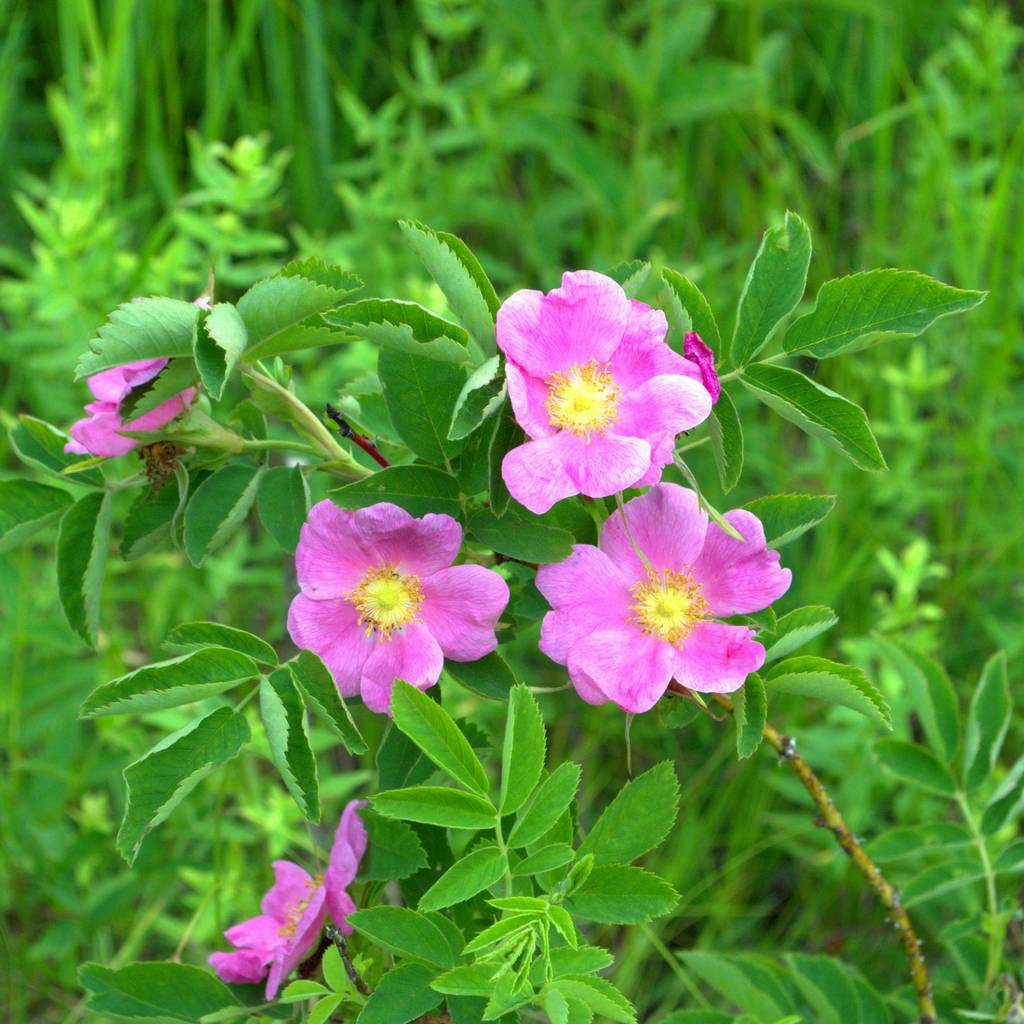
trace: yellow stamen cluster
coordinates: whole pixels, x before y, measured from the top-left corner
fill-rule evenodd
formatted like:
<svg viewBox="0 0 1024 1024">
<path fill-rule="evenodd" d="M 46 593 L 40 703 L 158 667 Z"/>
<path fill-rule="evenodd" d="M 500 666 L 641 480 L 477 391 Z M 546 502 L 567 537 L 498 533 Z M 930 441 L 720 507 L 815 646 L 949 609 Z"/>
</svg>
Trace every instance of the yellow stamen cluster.
<svg viewBox="0 0 1024 1024">
<path fill-rule="evenodd" d="M 285 920 L 279 931 L 280 935 L 289 937 L 294 935 L 305 911 L 316 892 L 323 882 L 323 875 L 319 874 L 306 883 L 306 896 L 294 903 L 288 905 Z"/>
<path fill-rule="evenodd" d="M 675 645 L 681 644 L 701 620 L 707 616 L 709 607 L 702 594 L 700 586 L 689 573 L 664 570 L 658 572 L 650 570 L 646 580 L 633 585 L 631 591 L 634 601 L 629 608 L 633 613 L 631 620 L 640 626 L 644 632 Z"/>
<path fill-rule="evenodd" d="M 607 365 L 591 359 L 587 364 L 575 364 L 567 371 L 552 373 L 547 382 L 548 392 L 546 403 L 550 424 L 556 428 L 568 430 L 587 439 L 594 433 L 601 434 L 616 421 L 621 393 Z"/>
<path fill-rule="evenodd" d="M 422 587 L 417 576 L 401 574 L 393 565 L 369 569 L 357 588 L 349 594 L 348 598 L 359 611 L 359 623 L 365 626 L 366 635 L 370 636 L 376 631 L 387 640 L 391 638 L 392 633 L 416 618 L 423 599 Z"/>
</svg>

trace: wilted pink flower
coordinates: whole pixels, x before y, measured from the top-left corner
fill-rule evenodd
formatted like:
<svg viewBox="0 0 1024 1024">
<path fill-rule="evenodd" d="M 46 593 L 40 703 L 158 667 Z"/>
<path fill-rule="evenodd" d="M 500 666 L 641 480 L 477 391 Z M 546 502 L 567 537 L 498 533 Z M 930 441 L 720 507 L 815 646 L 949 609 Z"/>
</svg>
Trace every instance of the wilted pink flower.
<svg viewBox="0 0 1024 1024">
<path fill-rule="evenodd" d="M 185 410 L 195 396 L 195 388 L 188 388 L 140 416 L 123 423 L 120 410 L 122 403 L 132 390 L 152 380 L 166 365 L 169 359 L 159 358 L 132 362 L 106 370 L 89 377 L 87 383 L 96 401 L 86 405 L 85 410 L 89 415 L 73 424 L 70 430 L 72 439 L 65 446 L 65 452 L 111 457 L 125 454 L 136 448 L 140 442 L 122 434 L 121 430 L 152 431 L 161 428 Z"/>
<path fill-rule="evenodd" d="M 713 405 L 720 398 L 721 388 L 716 369 L 714 352 L 702 339 L 698 333 L 691 331 L 686 334 L 684 340 L 684 358 L 693 364 L 698 368 L 701 380 L 711 397 Z"/>
<path fill-rule="evenodd" d="M 667 320 L 662 312 L 630 299 L 614 280 L 589 270 L 563 274 L 562 287 L 548 293 L 520 290 L 507 299 L 497 313 L 497 343 L 505 354 L 509 394 L 517 420 L 531 440 L 507 453 L 501 470 L 512 497 L 535 513 L 544 513 L 556 502 L 575 493 L 601 498 L 627 488 L 659 482 L 662 468 L 672 460 L 675 437 L 708 417 L 712 403 L 697 366 L 666 345 Z"/>
<path fill-rule="evenodd" d="M 649 564 L 639 559 L 618 511 L 604 522 L 599 547 L 578 544 L 565 562 L 540 567 L 535 582 L 554 609 L 544 617 L 539 648 L 556 662 L 567 666 L 573 684 L 584 700 L 596 704 L 612 701 L 628 712 L 646 712 L 659 700 L 673 678 L 690 690 L 705 692 L 730 692 L 742 685 L 747 675 L 761 667 L 766 653 L 749 628 L 714 621 L 718 618 L 761 611 L 788 590 L 792 572 L 780 567 L 778 553 L 766 549 L 763 526 L 754 514 L 741 509 L 726 513 L 726 520 L 744 536 L 742 543 L 709 522 L 693 491 L 673 484 L 661 484 L 624 505 L 631 534 Z"/>
<path fill-rule="evenodd" d="M 316 944 L 327 916 L 347 935 L 353 931 L 346 918 L 357 908 L 346 890 L 354 879 L 367 845 L 365 828 L 357 812 L 365 806 L 366 801 L 351 801 L 343 811 L 331 850 L 327 870 L 314 878 L 298 865 L 286 860 L 274 861 L 275 882 L 261 902 L 262 914 L 226 929 L 225 936 L 236 949 L 232 952 L 215 952 L 208 959 L 220 979 L 229 983 L 256 983 L 267 977 L 266 999 L 274 1000 L 282 981 L 306 956 Z"/>
<path fill-rule="evenodd" d="M 497 573 L 478 565 L 451 565 L 460 550 L 463 529 L 448 515 L 430 514 L 418 519 L 394 504 L 381 503 L 355 511 L 343 510 L 326 499 L 313 507 L 301 532 L 296 554 L 296 570 L 301 592 L 293 599 L 288 616 L 288 631 L 296 644 L 317 654 L 328 666 L 343 696 L 359 695 L 372 711 L 389 713 L 393 683 L 397 678 L 423 690 L 437 682 L 445 657 L 455 661 L 474 661 L 496 649 L 495 626 L 510 597 L 507 584 Z"/>
</svg>

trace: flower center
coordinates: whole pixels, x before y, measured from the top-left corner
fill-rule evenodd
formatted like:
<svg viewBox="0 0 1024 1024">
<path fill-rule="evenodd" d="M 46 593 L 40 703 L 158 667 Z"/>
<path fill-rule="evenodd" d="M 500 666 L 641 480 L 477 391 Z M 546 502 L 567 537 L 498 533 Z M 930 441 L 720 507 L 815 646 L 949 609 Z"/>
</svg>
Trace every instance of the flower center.
<svg viewBox="0 0 1024 1024">
<path fill-rule="evenodd" d="M 323 875 L 319 874 L 306 883 L 306 893 L 303 897 L 287 906 L 285 919 L 278 933 L 283 936 L 290 937 L 294 935 L 305 911 L 316 892 L 323 882 Z"/>
<path fill-rule="evenodd" d="M 588 438 L 593 433 L 601 434 L 617 420 L 619 402 L 621 393 L 613 378 L 608 365 L 592 360 L 585 364 L 575 363 L 567 372 L 559 371 L 552 374 L 547 380 L 548 392 L 546 404 L 550 425 Z"/>
<path fill-rule="evenodd" d="M 422 590 L 418 576 L 401 574 L 392 566 L 370 568 L 357 588 L 348 596 L 359 611 L 359 623 L 366 626 L 366 635 L 370 636 L 375 630 L 389 640 L 393 632 L 416 618 L 423 599 Z"/>
<path fill-rule="evenodd" d="M 658 637 L 674 645 L 680 644 L 707 614 L 709 607 L 702 594 L 700 586 L 689 573 L 663 570 L 661 572 L 649 571 L 647 579 L 632 586 L 631 591 L 634 601 L 629 608 L 633 613 L 631 620 L 640 626 L 646 634 Z"/>
</svg>

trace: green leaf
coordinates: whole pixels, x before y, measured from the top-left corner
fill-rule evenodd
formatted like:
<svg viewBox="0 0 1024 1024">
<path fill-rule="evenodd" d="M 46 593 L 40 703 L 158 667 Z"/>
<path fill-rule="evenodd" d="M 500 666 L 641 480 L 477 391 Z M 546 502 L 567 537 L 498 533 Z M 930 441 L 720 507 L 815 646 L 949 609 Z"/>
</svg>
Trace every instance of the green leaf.
<svg viewBox="0 0 1024 1024">
<path fill-rule="evenodd" d="M 61 519 L 57 543 L 57 571 L 59 595 L 68 623 L 89 646 L 96 646 L 102 590 L 105 573 L 111 525 L 111 501 L 109 493 L 94 492 L 86 494 L 67 510 Z"/>
<path fill-rule="evenodd" d="M 619 865 L 596 866 L 581 887 L 573 892 L 568 907 L 575 915 L 595 922 L 611 924 L 637 924 L 669 913 L 678 902 L 678 895 L 669 884 L 659 877 L 638 867 Z"/>
<path fill-rule="evenodd" d="M 338 994 L 332 994 L 321 1000 L 310 1010 L 309 1015 L 306 1019 L 305 1024 L 329 1024 L 334 1013 L 345 1000 L 343 996 Z"/>
<path fill-rule="evenodd" d="M 29 480 L 0 480 L 0 551 L 4 551 L 18 544 L 55 519 L 73 503 L 72 496 L 63 490 Z"/>
<path fill-rule="evenodd" d="M 544 768 L 546 739 L 543 717 L 537 702 L 526 686 L 518 685 L 511 690 L 502 755 L 502 775 L 499 808 L 502 815 L 514 813 L 522 807 L 536 787 Z"/>
<path fill-rule="evenodd" d="M 363 287 L 364 283 L 356 274 L 318 256 L 311 256 L 290 261 L 276 273 L 278 277 L 299 277 L 308 279 L 331 289 L 335 292 L 343 295 L 353 293 Z"/>
<path fill-rule="evenodd" d="M 456 967 L 442 974 L 432 982 L 432 987 L 437 991 L 445 994 L 462 995 L 488 995 L 493 987 L 493 978 L 496 972 L 495 964 L 476 963 Z"/>
<path fill-rule="evenodd" d="M 575 999 L 586 1004 L 594 1013 L 623 1024 L 636 1024 L 636 1011 L 622 993 L 610 982 L 603 978 L 591 975 L 581 976 L 567 976 L 552 982 L 551 985 L 562 993 L 568 999 Z"/>
<path fill-rule="evenodd" d="M 120 1018 L 189 1022 L 193 1024 L 204 1016 L 228 1008 L 241 1006 L 232 991 L 209 970 L 174 962 L 142 963 L 136 962 L 114 970 L 96 963 L 85 963 L 79 969 L 78 976 L 81 986 L 88 994 L 86 1008 L 94 1013 Z"/>
<path fill-rule="evenodd" d="M 192 355 L 199 321 L 200 309 L 191 302 L 163 297 L 150 297 L 131 300 L 118 306 L 90 342 L 88 351 L 79 358 L 74 379 L 79 380 L 107 369 L 135 361 L 159 358 Z"/>
<path fill-rule="evenodd" d="M 877 760 L 886 769 L 899 779 L 938 795 L 953 798 L 956 793 L 956 783 L 947 766 L 928 750 L 915 744 L 895 739 L 884 739 L 876 742 L 874 747 Z"/>
<path fill-rule="evenodd" d="M 243 522 L 255 499 L 262 473 L 253 466 L 243 463 L 232 463 L 223 467 L 200 484 L 186 507 L 184 521 L 184 544 L 186 552 L 193 565 L 201 566 L 210 553 L 227 540 Z"/>
<path fill-rule="evenodd" d="M 607 275 L 620 284 L 628 297 L 632 299 L 636 299 L 646 284 L 651 274 L 652 266 L 650 262 L 636 259 L 622 262 L 607 270 Z"/>
<path fill-rule="evenodd" d="M 777 1021 L 786 1014 L 787 1007 L 783 998 L 777 991 L 775 980 L 763 967 L 748 957 L 726 956 L 701 951 L 689 950 L 678 954 L 687 967 L 718 992 L 730 1003 L 751 1014 L 759 1021 Z"/>
<path fill-rule="evenodd" d="M 413 465 L 386 468 L 366 478 L 329 491 L 330 498 L 341 507 L 352 509 L 362 508 L 385 501 L 398 505 L 414 516 L 423 516 L 430 513 L 442 513 L 461 519 L 462 509 L 459 499 L 459 484 L 453 476 L 440 470 L 423 466 Z"/>
<path fill-rule="evenodd" d="M 143 384 L 133 388 L 121 402 L 120 411 L 121 421 L 126 423 L 143 415 L 198 383 L 199 373 L 194 359 L 178 357 L 170 360 L 158 374 Z"/>
<path fill-rule="evenodd" d="M 738 305 L 736 326 L 731 345 L 731 360 L 735 366 L 744 366 L 762 349 L 781 320 L 796 307 L 803 295 L 811 253 L 810 231 L 803 219 L 788 211 L 782 226 L 769 228 L 764 234 L 760 248 L 746 278 Z"/>
<path fill-rule="evenodd" d="M 860 1016 L 858 998 L 851 980 L 838 962 L 827 956 L 817 955 L 787 954 L 785 958 L 793 973 L 794 980 L 803 995 L 815 1012 L 815 1020 L 825 1024 L 847 1024 L 858 1021 Z"/>
<path fill-rule="evenodd" d="M 449 439 L 461 439 L 467 437 L 502 408 L 506 395 L 506 387 L 498 356 L 493 356 L 474 370 L 463 387 L 455 403 L 452 422 L 449 432 Z"/>
<path fill-rule="evenodd" d="M 247 655 L 259 663 L 277 666 L 278 660 L 277 655 L 272 646 L 261 638 L 244 630 L 218 623 L 198 621 L 181 624 L 173 628 L 164 640 L 164 646 L 173 649 L 191 650 L 212 647 L 226 648 Z"/>
<path fill-rule="evenodd" d="M 525 441 L 525 435 L 515 419 L 510 400 L 506 401 L 496 416 L 494 430 L 488 445 L 488 488 L 491 510 L 498 517 L 504 516 L 512 498 L 502 478 L 502 463 L 507 452 Z"/>
<path fill-rule="evenodd" d="M 360 814 L 368 834 L 367 852 L 360 866 L 359 879 L 367 881 L 392 881 L 407 878 L 428 865 L 427 855 L 414 829 L 404 822 L 382 817 L 364 809 Z"/>
<path fill-rule="evenodd" d="M 862 714 L 888 729 L 892 728 L 891 711 L 883 695 L 859 668 L 816 657 L 800 656 L 780 662 L 771 669 L 765 679 L 768 693 L 785 693 L 814 698 L 842 705 Z"/>
<path fill-rule="evenodd" d="M 845 455 L 861 469 L 871 471 L 883 470 L 887 467 L 863 410 L 858 406 L 793 369 L 766 363 L 755 363 L 745 368 L 740 377 L 741 382 L 761 401 L 787 420 Z"/>
<path fill-rule="evenodd" d="M 459 683 L 482 697 L 494 700 L 508 700 L 511 689 L 517 684 L 512 670 L 506 661 L 495 651 L 474 662 L 459 662 L 447 661 L 444 670 Z"/>
<path fill-rule="evenodd" d="M 418 959 L 442 968 L 454 967 L 454 960 L 448 943 L 437 925 L 422 913 L 403 907 L 383 905 L 357 911 L 347 918 L 349 924 L 360 934 L 375 944 L 398 955 Z"/>
<path fill-rule="evenodd" d="M 457 364 L 465 363 L 469 357 L 465 346 L 469 337 L 463 328 L 415 303 L 400 300 L 370 298 L 339 307 L 324 315 L 325 322 L 343 328 L 354 336 L 365 338 L 379 346 L 425 359 Z"/>
<path fill-rule="evenodd" d="M 494 320 L 500 304 L 496 293 L 478 260 L 465 244 L 453 234 L 436 231 L 417 221 L 400 221 L 399 225 L 407 241 L 419 257 L 444 294 L 452 310 L 465 326 L 486 358 L 493 355 L 496 349 Z"/>
<path fill-rule="evenodd" d="M 13 448 L 21 460 L 25 463 L 53 474 L 59 474 L 71 467 L 82 466 L 93 462 L 92 458 L 66 453 L 63 448 L 69 439 L 67 434 L 45 421 L 24 414 L 18 417 L 18 423 L 10 432 L 9 437 Z M 98 469 L 76 470 L 69 478 L 75 483 L 98 487 L 104 486 L 104 477 Z"/>
<path fill-rule="evenodd" d="M 972 309 L 985 300 L 987 293 L 957 289 L 917 272 L 892 269 L 877 269 L 829 281 L 819 290 L 814 309 L 797 320 L 788 331 L 783 342 L 786 351 L 824 358 L 855 348 L 863 348 L 862 340 L 893 334 L 919 336 L 940 318 Z"/>
<path fill-rule="evenodd" d="M 757 750 L 761 743 L 767 718 L 767 696 L 763 680 L 755 673 L 748 676 L 743 686 L 732 694 L 736 731 L 737 756 L 742 759 L 748 758 Z"/>
<path fill-rule="evenodd" d="M 917 872 L 902 889 L 900 898 L 905 908 L 910 908 L 924 902 L 958 891 L 984 878 L 984 872 L 976 856 L 972 855 L 957 861 L 947 856 L 942 864 L 937 864 Z"/>
<path fill-rule="evenodd" d="M 953 686 L 941 665 L 933 659 L 898 639 L 875 636 L 875 642 L 905 682 L 913 699 L 913 705 L 920 719 L 930 746 L 943 759 L 949 762 L 955 760 L 960 744 L 960 719 L 959 702 Z"/>
<path fill-rule="evenodd" d="M 418 906 L 421 912 L 434 911 L 465 902 L 480 892 L 489 888 L 502 878 L 507 869 L 507 861 L 504 853 L 495 846 L 483 846 L 463 856 L 436 881 L 420 899 Z"/>
<path fill-rule="evenodd" d="M 261 717 L 269 744 L 272 759 L 293 798 L 306 819 L 317 824 L 320 819 L 319 788 L 316 763 L 310 744 L 304 707 L 289 668 L 279 668 L 261 681 L 259 693 Z"/>
<path fill-rule="evenodd" d="M 613 957 L 607 950 L 593 946 L 580 946 L 576 948 L 565 947 L 551 948 L 550 957 L 553 977 L 557 978 L 568 975 L 579 975 L 598 972 L 613 964 Z"/>
<path fill-rule="evenodd" d="M 489 801 L 477 795 L 443 787 L 415 786 L 407 788 L 382 792 L 371 798 L 373 808 L 383 816 L 445 827 L 477 830 L 494 828 L 497 812 Z"/>
<path fill-rule="evenodd" d="M 741 475 L 744 459 L 744 442 L 742 428 L 736 408 L 727 391 L 723 389 L 708 421 L 708 430 L 714 457 L 723 493 L 728 494 L 736 485 Z"/>
<path fill-rule="evenodd" d="M 139 492 L 128 511 L 123 527 L 121 546 L 121 555 L 127 560 L 133 560 L 158 548 L 172 539 L 175 528 L 180 521 L 188 495 L 189 484 L 187 471 L 180 461 L 175 468 L 176 487 L 147 488 Z"/>
<path fill-rule="evenodd" d="M 1024 810 L 1024 756 L 1021 756 L 1012 767 L 986 805 L 981 818 L 981 828 L 984 834 L 989 835 L 995 834 L 1009 821 L 1016 821 Z"/>
<path fill-rule="evenodd" d="M 217 303 L 207 316 L 204 323 L 205 330 L 197 334 L 195 344 L 195 361 L 200 373 L 205 389 L 215 401 L 221 397 L 225 383 L 234 370 L 246 349 L 248 342 L 246 326 L 237 308 L 232 303 Z"/>
<path fill-rule="evenodd" d="M 391 723 L 377 751 L 376 763 L 379 786 L 384 789 L 396 789 L 421 783 L 433 774 L 434 767 L 413 742 Z"/>
<path fill-rule="evenodd" d="M 448 433 L 455 404 L 466 380 L 465 372 L 460 367 L 390 349 L 382 349 L 378 359 L 378 370 L 391 419 L 402 440 L 414 453 L 428 462 L 442 464 L 450 457 L 458 454 L 465 445 L 465 440 L 449 440 Z"/>
<path fill-rule="evenodd" d="M 882 833 L 870 841 L 866 848 L 872 858 L 881 862 L 887 862 L 924 857 L 945 849 L 953 849 L 970 844 L 972 840 L 970 832 L 963 826 L 948 822 L 932 822 L 926 825 L 898 827 Z"/>
<path fill-rule="evenodd" d="M 490 788 L 487 774 L 465 736 L 444 709 L 430 697 L 401 680 L 397 680 L 392 691 L 392 715 L 396 726 L 404 733 L 440 768 L 456 781 L 484 797 Z"/>
<path fill-rule="evenodd" d="M 1012 710 L 1012 700 L 1008 682 L 1006 653 L 1001 651 L 989 658 L 982 671 L 971 701 L 966 725 L 962 777 L 965 790 L 974 790 L 988 779 L 996 763 L 1009 726 Z"/>
<path fill-rule="evenodd" d="M 499 516 L 490 509 L 481 509 L 470 516 L 467 525 L 468 531 L 478 542 L 508 557 L 529 563 L 546 563 L 563 561 L 571 552 L 575 537 L 567 530 L 545 524 L 540 518 L 516 507 Z"/>
<path fill-rule="evenodd" d="M 562 843 L 553 843 L 524 858 L 512 870 L 513 876 L 522 876 L 538 874 L 554 870 L 571 862 L 576 854 L 570 845 Z"/>
<path fill-rule="evenodd" d="M 660 845 L 674 824 L 679 798 L 679 787 L 672 762 L 663 761 L 625 785 L 602 813 L 578 849 L 578 856 L 593 854 L 597 865 L 625 864 Z"/>
<path fill-rule="evenodd" d="M 838 622 L 838 618 L 833 609 L 823 606 L 805 606 L 788 613 L 777 620 L 774 629 L 759 634 L 758 639 L 766 647 L 765 661 L 770 662 L 787 656 L 830 628 Z"/>
<path fill-rule="evenodd" d="M 349 752 L 356 755 L 365 753 L 367 746 L 346 705 L 328 669 L 314 652 L 303 650 L 288 664 L 293 676 L 303 695 L 305 701 L 342 742 Z"/>
<path fill-rule="evenodd" d="M 301 528 L 305 521 L 309 506 L 309 492 L 304 473 L 300 466 L 278 466 L 265 471 L 260 481 L 257 493 L 257 504 L 260 521 L 282 549 L 293 554 L 297 545 Z"/>
<path fill-rule="evenodd" d="M 1018 874 L 1024 871 L 1024 840 L 1016 840 L 999 854 L 995 864 L 995 871 L 999 874 Z"/>
<path fill-rule="evenodd" d="M 526 805 L 520 812 L 508 838 L 508 845 L 512 848 L 522 848 L 533 844 L 549 832 L 563 814 L 576 795 L 580 780 L 581 770 L 579 765 L 573 762 L 564 762 L 541 782 Z"/>
<path fill-rule="evenodd" d="M 783 494 L 759 498 L 747 503 L 744 507 L 760 519 L 764 527 L 767 547 L 777 548 L 795 539 L 825 519 L 835 506 L 836 500 L 834 495 Z"/>
<path fill-rule="evenodd" d="M 404 963 L 394 968 L 381 978 L 356 1019 L 356 1024 L 406 1024 L 421 1017 L 437 1007 L 441 1001 L 439 994 L 429 986 L 435 973 L 425 966 L 414 963 Z"/>
<path fill-rule="evenodd" d="M 699 288 L 688 278 L 671 269 L 666 268 L 661 271 L 663 279 L 690 318 L 694 330 L 719 358 L 724 354 L 719 329 L 709 303 Z"/>
<path fill-rule="evenodd" d="M 173 659 L 145 666 L 97 687 L 86 699 L 80 711 L 81 717 L 98 717 L 121 714 L 130 711 L 150 711 L 191 703 L 225 691 L 259 675 L 259 668 L 250 657 L 236 651 L 210 646 Z"/>
<path fill-rule="evenodd" d="M 173 810 L 210 772 L 236 755 L 251 736 L 245 717 L 224 706 L 204 718 L 196 720 L 164 739 L 141 758 L 124 769 L 128 795 L 124 817 L 117 836 L 117 848 L 130 866 L 133 862 L 147 833 L 167 818 Z"/>
</svg>

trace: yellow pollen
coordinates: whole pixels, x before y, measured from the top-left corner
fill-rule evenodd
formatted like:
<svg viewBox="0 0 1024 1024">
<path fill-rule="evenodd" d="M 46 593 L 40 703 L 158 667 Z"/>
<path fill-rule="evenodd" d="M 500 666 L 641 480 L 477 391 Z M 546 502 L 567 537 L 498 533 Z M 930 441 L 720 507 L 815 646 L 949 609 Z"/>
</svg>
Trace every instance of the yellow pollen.
<svg viewBox="0 0 1024 1024">
<path fill-rule="evenodd" d="M 559 371 L 552 374 L 547 380 L 548 394 L 546 404 L 550 425 L 589 438 L 593 433 L 601 434 L 616 421 L 621 392 L 614 380 L 607 364 L 592 360 L 585 364 L 575 363 L 567 372 Z"/>
<path fill-rule="evenodd" d="M 323 882 L 323 875 L 319 874 L 306 883 L 306 896 L 287 906 L 285 920 L 277 934 L 290 937 L 295 933 L 305 911 L 316 892 Z"/>
<path fill-rule="evenodd" d="M 674 645 L 682 643 L 700 621 L 708 615 L 709 607 L 702 594 L 700 586 L 689 573 L 666 570 L 658 572 L 649 571 L 647 580 L 633 585 L 630 590 L 635 602 L 629 607 L 633 613 L 631 620 L 640 626 L 645 633 L 658 637 Z"/>
<path fill-rule="evenodd" d="M 392 566 L 369 569 L 357 588 L 349 594 L 348 598 L 359 611 L 359 623 L 365 626 L 366 635 L 370 636 L 376 631 L 389 640 L 394 631 L 417 618 L 419 608 L 423 599 L 422 589 L 418 577 L 401 573 Z"/>
</svg>

